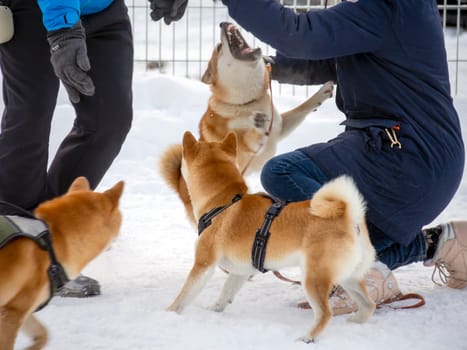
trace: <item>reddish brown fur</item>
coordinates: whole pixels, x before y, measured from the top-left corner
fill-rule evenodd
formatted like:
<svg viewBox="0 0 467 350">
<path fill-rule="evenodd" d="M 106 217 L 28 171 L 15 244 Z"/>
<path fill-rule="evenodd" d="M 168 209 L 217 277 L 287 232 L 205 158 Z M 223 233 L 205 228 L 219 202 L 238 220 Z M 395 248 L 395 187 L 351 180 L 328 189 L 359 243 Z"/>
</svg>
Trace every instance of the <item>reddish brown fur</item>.
<svg viewBox="0 0 467 350">
<path fill-rule="evenodd" d="M 249 80 L 245 80 L 240 86 L 237 80 L 234 84 L 233 79 L 239 79 L 244 75 L 240 74 L 233 78 L 221 68 L 225 66 L 219 63 L 226 57 L 231 55 L 227 52 L 229 46 L 221 34 L 222 49 L 213 49 L 208 66 L 201 79 L 205 83 L 209 85 L 212 94 L 208 102 L 208 106 L 199 123 L 200 140 L 220 142 L 229 132 L 235 132 L 237 137 L 237 161 L 242 172 L 258 171 L 264 163 L 268 159 L 274 154 L 276 145 L 279 140 L 298 126 L 308 114 L 320 106 L 323 101 L 332 96 L 332 82 L 327 83 L 321 90 L 297 107 L 281 114 L 275 109 L 269 89 L 270 74 L 264 61 L 260 58 L 255 62 L 244 62 L 240 60 L 232 59 L 239 72 L 251 70 L 257 72 L 248 75 Z M 262 114 L 266 117 L 265 126 L 259 126 L 250 120 L 258 113 Z M 233 102 L 234 97 L 241 98 L 241 102 Z M 270 125 L 275 118 L 274 124 Z"/>
<path fill-rule="evenodd" d="M 81 177 L 75 180 L 67 193 L 61 197 L 45 202 L 36 209 L 35 215 L 47 223 L 51 234 L 54 250 L 58 260 L 64 268 L 69 278 L 74 279 L 86 265 L 106 248 L 117 235 L 121 224 L 121 216 L 118 205 L 123 189 L 123 182 L 119 182 L 112 188 L 102 193 L 92 192 L 86 179 Z M 49 298 L 50 287 L 47 272 L 50 262 L 49 254 L 40 248 L 35 242 L 26 238 L 18 238 L 0 250 L 0 280 L 5 283 L 0 284 L 0 350 L 13 350 L 16 337 L 20 327 L 34 341 L 28 350 L 38 350 L 43 348 L 47 341 L 47 330 L 31 313 Z"/>
<path fill-rule="evenodd" d="M 163 154 L 159 162 L 159 168 L 162 176 L 170 187 L 176 192 L 184 205 L 186 212 L 188 218 L 192 224 L 195 224 L 195 220 L 191 203 L 190 196 L 186 187 L 186 184 L 181 173 L 182 151 L 182 146 L 178 144 L 169 147 Z"/>
<path fill-rule="evenodd" d="M 374 258 L 374 250 L 370 243 L 364 221 L 355 223 L 348 213 L 347 203 L 337 197 L 327 198 L 318 199 L 310 201 L 290 203 L 273 222 L 270 230 L 272 233 L 268 243 L 265 267 L 270 270 L 276 270 L 286 266 L 299 265 L 300 260 L 304 262 L 304 287 L 309 301 L 313 303 L 316 321 L 309 334 L 304 337 L 304 341 L 313 341 L 326 326 L 332 315 L 328 302 L 328 296 L 334 284 L 350 279 L 361 282 L 356 286 L 361 296 L 362 308 L 356 320 L 364 321 L 371 315 L 375 307 L 368 295 L 362 281 Z M 271 204 L 270 200 L 258 195 L 246 194 L 247 190 L 246 184 L 234 163 L 236 156 L 236 136 L 231 132 L 222 143 L 197 141 L 190 133 L 186 133 L 183 140 L 183 156 L 188 175 L 186 180 L 196 218 L 216 207 L 225 205 L 231 201 L 235 194 L 243 194 L 243 198 L 213 219 L 211 224 L 200 236 L 195 254 L 195 262 L 185 284 L 169 310 L 180 312 L 193 299 L 204 284 L 216 265 L 230 272 L 228 286 L 243 277 L 247 277 L 255 272 L 251 265 L 251 246 L 254 239 L 256 229 L 261 226 L 265 213 Z M 214 309 L 221 311 L 233 297 L 228 291 L 221 295 Z M 355 233 L 355 225 L 360 225 L 359 233 Z M 356 265 L 355 258 L 360 262 Z"/>
</svg>

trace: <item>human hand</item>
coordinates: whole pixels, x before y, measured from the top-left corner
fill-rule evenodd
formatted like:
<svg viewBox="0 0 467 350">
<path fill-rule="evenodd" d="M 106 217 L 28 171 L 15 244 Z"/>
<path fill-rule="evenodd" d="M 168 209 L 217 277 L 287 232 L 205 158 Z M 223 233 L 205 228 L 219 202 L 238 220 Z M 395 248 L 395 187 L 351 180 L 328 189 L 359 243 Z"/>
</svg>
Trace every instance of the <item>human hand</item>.
<svg viewBox="0 0 467 350">
<path fill-rule="evenodd" d="M 188 0 L 149 0 L 150 4 L 151 11 L 150 15 L 152 20 L 157 21 L 164 17 L 165 24 L 169 25 L 173 21 L 177 21 L 182 18 L 185 12 L 187 6 Z"/>
<path fill-rule="evenodd" d="M 91 69 L 89 59 L 87 55 L 87 51 L 84 28 L 83 28 L 80 20 L 72 27 L 48 32 L 47 38 L 50 45 L 51 57 L 51 62 L 55 73 L 62 82 L 66 89 L 72 103 L 78 103 L 80 100 L 80 93 L 87 96 L 92 96 L 95 91 L 95 87 L 87 72 Z"/>
</svg>

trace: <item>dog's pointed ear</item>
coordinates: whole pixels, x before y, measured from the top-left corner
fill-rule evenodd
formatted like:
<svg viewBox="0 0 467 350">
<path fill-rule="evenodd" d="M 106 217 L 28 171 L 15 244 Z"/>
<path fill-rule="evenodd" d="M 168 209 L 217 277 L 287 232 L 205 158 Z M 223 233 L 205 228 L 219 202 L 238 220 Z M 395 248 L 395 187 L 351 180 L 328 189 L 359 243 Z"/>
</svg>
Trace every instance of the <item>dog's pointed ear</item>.
<svg viewBox="0 0 467 350">
<path fill-rule="evenodd" d="M 88 181 L 85 177 L 81 176 L 80 176 L 73 181 L 68 190 L 68 192 L 81 191 L 89 191 L 91 190 L 90 185 Z"/>
<path fill-rule="evenodd" d="M 196 138 L 194 136 L 190 131 L 186 131 L 184 134 L 183 139 L 183 144 L 182 142 L 183 148 L 183 150 L 192 149 L 197 142 Z"/>
<path fill-rule="evenodd" d="M 107 196 L 107 197 L 111 199 L 114 208 L 119 206 L 118 205 L 119 201 L 122 195 L 124 187 L 124 181 L 120 181 L 113 186 L 113 187 L 103 193 Z"/>
<path fill-rule="evenodd" d="M 203 74 L 201 78 L 201 81 L 206 84 L 209 85 L 212 83 L 212 74 L 211 63 L 209 63 L 207 68 Z"/>
<path fill-rule="evenodd" d="M 235 133 L 233 132 L 229 132 L 222 142 L 222 148 L 228 152 L 232 154 L 234 154 L 236 153 L 237 145 L 237 138 Z"/>
<path fill-rule="evenodd" d="M 201 81 L 206 84 L 210 85 L 214 83 L 213 79 L 217 69 L 217 48 L 215 48 L 208 63 L 208 65 L 206 69 L 201 78 Z"/>
</svg>

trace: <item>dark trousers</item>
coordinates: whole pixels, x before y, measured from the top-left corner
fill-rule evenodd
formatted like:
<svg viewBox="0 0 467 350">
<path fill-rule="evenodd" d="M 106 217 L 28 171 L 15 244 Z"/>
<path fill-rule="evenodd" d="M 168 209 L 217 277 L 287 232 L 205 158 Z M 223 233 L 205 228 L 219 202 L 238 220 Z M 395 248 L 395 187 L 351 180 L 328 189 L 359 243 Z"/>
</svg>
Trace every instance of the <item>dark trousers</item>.
<svg viewBox="0 0 467 350">
<path fill-rule="evenodd" d="M 91 67 L 90 75 L 96 87 L 95 95 L 90 97 L 81 95 L 81 102 L 73 105 L 76 116 L 72 129 L 64 139 L 49 166 L 48 152 L 52 118 L 56 104 L 59 84 L 50 62 L 49 46 L 46 37 L 46 31 L 42 24 L 42 16 L 36 0 L 17 0 L 12 2 L 15 27 L 15 35 L 11 41 L 0 46 L 0 65 L 3 76 L 3 97 L 5 105 L 0 128 L 0 199 L 27 209 L 33 209 L 43 201 L 65 193 L 73 180 L 79 176 L 86 176 L 92 188 L 96 187 L 119 152 L 131 125 L 132 111 L 133 41 L 127 10 L 123 0 L 117 0 L 102 12 L 81 17 L 86 33 L 86 41 Z"/>
</svg>

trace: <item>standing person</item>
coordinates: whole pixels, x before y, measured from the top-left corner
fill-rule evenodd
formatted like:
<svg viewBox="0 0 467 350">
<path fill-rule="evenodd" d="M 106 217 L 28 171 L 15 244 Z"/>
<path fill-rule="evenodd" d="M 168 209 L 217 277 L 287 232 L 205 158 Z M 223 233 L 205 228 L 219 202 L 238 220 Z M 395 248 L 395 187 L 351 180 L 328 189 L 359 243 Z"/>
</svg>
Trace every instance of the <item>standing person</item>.
<svg viewBox="0 0 467 350">
<path fill-rule="evenodd" d="M 345 131 L 326 143 L 313 144 L 273 158 L 264 166 L 261 176 L 263 187 L 271 194 L 283 200 L 297 201 L 308 199 L 327 181 L 343 174 L 351 174 L 368 203 L 367 219 L 371 238 L 377 252 L 379 261 L 368 275 L 367 282 L 378 302 L 393 297 L 395 280 L 391 270 L 410 263 L 422 261 L 428 266 L 436 266 L 444 282 L 450 287 L 463 288 L 467 285 L 467 222 L 454 222 L 423 230 L 423 226 L 435 219 L 448 204 L 459 186 L 464 171 L 464 148 L 459 120 L 450 93 L 450 86 L 444 40 L 437 6 L 434 0 L 361 0 L 345 1 L 330 8 L 298 14 L 273 0 L 223 0 L 232 18 L 258 38 L 276 49 L 278 53 L 272 66 L 272 77 L 280 82 L 299 84 L 320 84 L 331 79 L 337 83 L 336 104 L 345 116 Z M 336 313 L 351 312 L 353 307 L 343 293 L 330 298 Z M 172 1 L 172 8 L 151 6 L 158 16 L 173 18 L 180 6 L 179 1 Z M 153 5 L 162 0 L 153 0 Z"/>
<path fill-rule="evenodd" d="M 0 45 L 0 65 L 3 76 L 3 94 L 4 106 L 0 135 L 0 200 L 31 211 L 41 202 L 64 193 L 76 177 L 85 175 L 94 190 L 119 152 L 130 128 L 132 117 L 132 104 L 133 44 L 131 28 L 126 6 L 123 0 L 68 1 L 48 0 L 15 0 L 10 2 L 14 23 L 14 34 L 11 40 Z M 59 81 L 64 85 L 76 114 L 73 126 L 59 147 L 48 169 L 48 150 L 52 119 L 59 89 Z M 100 294 L 100 287 L 97 281 L 81 275 L 77 280 L 69 282 L 62 291 L 62 295 L 81 297 Z M 7 214 L 9 209 L 5 205 L 0 208 L 0 214 Z"/>
</svg>

